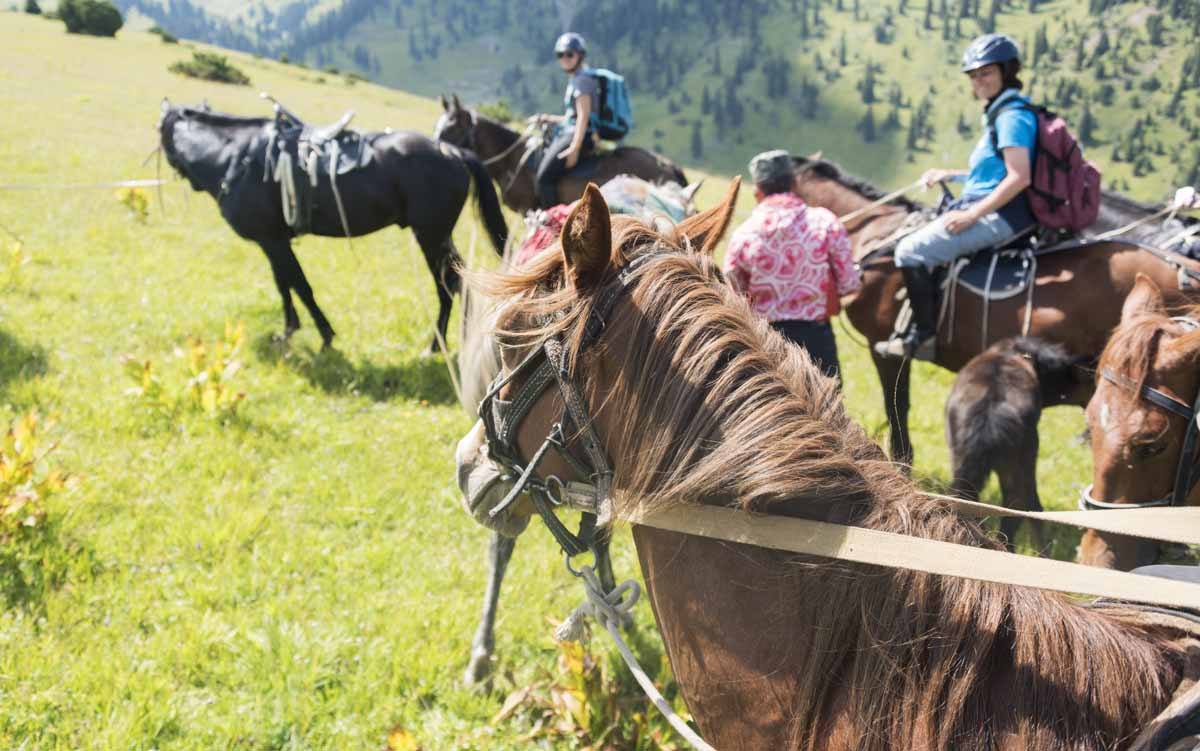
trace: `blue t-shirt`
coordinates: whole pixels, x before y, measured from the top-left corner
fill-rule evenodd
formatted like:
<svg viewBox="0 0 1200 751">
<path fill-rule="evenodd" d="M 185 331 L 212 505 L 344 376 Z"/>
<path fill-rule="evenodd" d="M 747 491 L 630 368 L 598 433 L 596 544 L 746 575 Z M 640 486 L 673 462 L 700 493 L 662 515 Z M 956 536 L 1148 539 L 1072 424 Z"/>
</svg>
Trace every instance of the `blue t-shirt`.
<svg viewBox="0 0 1200 751">
<path fill-rule="evenodd" d="M 1002 153 L 1003 149 L 1011 147 L 1028 148 L 1031 168 L 1036 154 L 1037 116 L 1033 111 L 1020 107 L 1017 102 L 1029 104 L 1029 100 L 1021 95 L 1016 89 L 1006 89 L 988 107 L 984 116 L 984 132 L 970 155 L 969 170 L 961 199 L 962 203 L 972 203 L 988 196 L 1008 174 Z M 1035 223 L 1026 195 L 1023 192 L 997 211 L 1015 231 L 1020 231 Z M 995 146 L 986 120 L 998 110 L 994 123 L 996 133 Z"/>
</svg>

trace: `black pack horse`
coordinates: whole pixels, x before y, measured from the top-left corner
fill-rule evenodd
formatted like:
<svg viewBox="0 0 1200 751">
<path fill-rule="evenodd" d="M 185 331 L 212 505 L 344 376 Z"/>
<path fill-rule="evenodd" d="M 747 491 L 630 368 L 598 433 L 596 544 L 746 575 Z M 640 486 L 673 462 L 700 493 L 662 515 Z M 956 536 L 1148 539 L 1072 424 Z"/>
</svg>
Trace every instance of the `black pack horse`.
<svg viewBox="0 0 1200 751">
<path fill-rule="evenodd" d="M 472 152 L 436 142 L 418 133 L 395 131 L 356 134 L 372 152 L 367 164 L 336 177 L 337 196 L 327 170 L 318 174 L 306 220 L 306 231 L 326 237 L 362 236 L 392 225 L 412 228 L 435 281 L 439 305 L 436 327 L 443 342 L 454 293 L 459 290 L 458 256 L 450 237 L 474 182 L 476 200 L 493 247 L 501 255 L 508 231 L 496 193 L 483 164 Z M 215 199 L 225 220 L 238 235 L 260 245 L 268 259 L 283 303 L 285 340 L 301 326 L 291 295 L 294 290 L 309 311 L 327 349 L 336 333 L 321 310 L 290 244 L 296 232 L 285 219 L 280 186 L 272 174 L 268 152 L 274 141 L 276 119 L 231 116 L 201 108 L 173 105 L 164 98 L 159 126 L 162 149 L 170 165 L 187 179 L 194 190 L 207 192 Z M 435 334 L 430 349 L 439 349 L 439 336 Z"/>
</svg>

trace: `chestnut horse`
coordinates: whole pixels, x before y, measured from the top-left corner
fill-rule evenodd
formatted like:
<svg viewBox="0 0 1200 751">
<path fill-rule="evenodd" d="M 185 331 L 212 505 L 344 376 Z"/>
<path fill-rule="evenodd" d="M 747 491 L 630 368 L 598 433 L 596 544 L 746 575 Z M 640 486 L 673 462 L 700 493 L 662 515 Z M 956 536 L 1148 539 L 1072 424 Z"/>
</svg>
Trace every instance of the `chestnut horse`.
<svg viewBox="0 0 1200 751">
<path fill-rule="evenodd" d="M 1086 503 L 1200 505 L 1200 488 L 1186 489 L 1179 498 L 1172 498 L 1178 467 L 1190 468 L 1196 461 L 1194 446 L 1185 456 L 1185 437 L 1197 426 L 1181 412 L 1191 410 L 1200 388 L 1200 308 L 1190 309 L 1190 318 L 1168 317 L 1163 293 L 1151 279 L 1140 274 L 1122 309 L 1121 323 L 1102 353 L 1095 391 L 1086 409 L 1093 459 L 1093 483 L 1083 496 Z M 1140 539 L 1087 531 L 1080 542 L 1079 559 L 1082 563 L 1126 570 L 1153 562 L 1159 546 Z M 1155 390 L 1183 405 L 1178 413 L 1143 396 L 1144 387 Z"/>
<path fill-rule="evenodd" d="M 525 157 L 525 140 L 521 134 L 496 121 L 464 107 L 455 94 L 449 101 L 442 97 L 443 113 L 436 124 L 434 139 L 476 152 L 499 187 L 501 199 L 508 208 L 523 214 L 538 208 L 535 180 L 536 161 Z M 618 175 L 628 174 L 653 183 L 675 182 L 682 187 L 687 185 L 686 175 L 681 168 L 662 156 L 638 147 L 622 146 L 608 152 L 601 152 L 581 160 L 580 164 L 559 182 L 559 203 L 568 204 L 578 199 L 589 182 L 602 185 Z"/>
<path fill-rule="evenodd" d="M 1181 303 L 1186 295 L 1177 284 L 1177 268 L 1131 243 L 1110 242 L 1039 256 L 1029 335 L 1064 344 L 1071 354 L 1096 359 L 1120 317 L 1116 302 L 1128 295 L 1137 273 L 1145 273 L 1161 286 L 1169 304 Z M 892 235 L 920 205 L 899 198 L 849 222 L 848 230 L 863 277 L 862 289 L 844 304 L 847 318 L 872 344 L 889 338 L 901 303 L 895 297 L 904 284 L 890 254 L 862 258 L 877 242 Z M 988 304 L 988 342 L 980 341 L 984 302 L 971 293 L 957 296 L 952 342 L 945 326 L 939 333 L 936 364 L 955 372 L 994 341 L 1024 334 L 1025 294 Z M 843 174 L 837 166 L 821 159 L 797 157 L 799 194 L 807 203 L 828 208 L 840 217 L 868 205 L 880 194 L 872 186 Z M 881 358 L 871 353 L 882 385 L 890 432 L 891 456 L 901 463 L 911 464 L 913 453 L 908 428 L 910 361 Z M 1177 263 L 1200 275 L 1200 264 L 1180 256 Z M 1083 390 L 1072 404 L 1084 407 L 1091 390 Z"/>
<path fill-rule="evenodd" d="M 1083 607 L 1064 596 L 999 584 L 839 562 L 634 525 L 633 535 L 653 611 L 684 698 L 704 737 L 717 748 L 862 750 L 929 749 L 1078 751 L 1120 748 L 1160 711 L 1182 681 L 1186 648 L 1181 631 L 1141 623 L 1127 610 Z M 736 181 L 722 204 L 663 233 L 634 220 L 612 220 L 599 191 L 590 186 L 561 233 L 561 252 L 545 253 L 524 269 L 482 277 L 472 282 L 505 303 L 498 323 L 505 368 L 515 375 L 498 397 L 511 400 L 531 377 L 516 365 L 549 335 L 562 341 L 563 378 L 575 383 L 591 416 L 589 428 L 612 468 L 611 487 L 618 517 L 639 508 L 700 503 L 840 522 L 937 540 L 996 547 L 976 524 L 960 519 L 941 503 L 925 496 L 847 414 L 834 381 L 823 376 L 804 352 L 775 333 L 722 278 L 711 254 L 728 226 L 737 190 Z M 516 432 L 518 452 L 528 461 L 564 413 L 560 390 L 549 387 L 538 396 Z M 546 452 L 536 474 L 585 480 L 571 467 L 598 447 L 569 434 L 564 445 L 574 460 Z M 598 341 L 593 312 L 608 310 Z"/>
</svg>

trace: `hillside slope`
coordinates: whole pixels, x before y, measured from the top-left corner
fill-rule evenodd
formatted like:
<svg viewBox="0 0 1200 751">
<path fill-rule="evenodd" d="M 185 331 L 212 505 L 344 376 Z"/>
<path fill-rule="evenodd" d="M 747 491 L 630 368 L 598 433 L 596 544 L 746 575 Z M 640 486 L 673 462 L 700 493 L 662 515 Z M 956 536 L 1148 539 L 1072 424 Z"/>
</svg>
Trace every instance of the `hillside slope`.
<svg viewBox="0 0 1200 751">
<path fill-rule="evenodd" d="M 563 80 L 549 52 L 560 28 L 574 27 L 592 39 L 592 62 L 622 71 L 632 83 L 638 127 L 631 141 L 725 173 L 740 171 L 753 152 L 783 146 L 798 152 L 820 151 L 851 169 L 889 186 L 911 180 L 927 166 L 964 163 L 975 136 L 979 111 L 956 67 L 962 48 L 976 34 L 993 27 L 1017 37 L 1026 51 L 1027 83 L 1034 98 L 1063 112 L 1084 133 L 1090 156 L 1103 165 L 1107 184 L 1148 200 L 1162 199 L 1173 184 L 1200 180 L 1200 53 L 1194 45 L 1200 25 L 1200 0 L 1161 0 L 1157 3 L 1065 0 L 925 0 L 867 3 L 856 0 L 757 0 L 737 3 L 703 0 L 514 3 L 510 0 L 352 0 L 316 6 L 315 0 L 273 1 L 279 20 L 268 33 L 260 23 L 250 45 L 269 55 L 284 52 L 317 68 L 352 69 L 401 89 L 427 95 L 456 90 L 473 103 L 504 100 L 518 113 L 558 110 Z M 221 12 L 226 0 L 192 0 L 196 7 Z M 158 0 L 122 0 L 152 7 Z"/>
</svg>

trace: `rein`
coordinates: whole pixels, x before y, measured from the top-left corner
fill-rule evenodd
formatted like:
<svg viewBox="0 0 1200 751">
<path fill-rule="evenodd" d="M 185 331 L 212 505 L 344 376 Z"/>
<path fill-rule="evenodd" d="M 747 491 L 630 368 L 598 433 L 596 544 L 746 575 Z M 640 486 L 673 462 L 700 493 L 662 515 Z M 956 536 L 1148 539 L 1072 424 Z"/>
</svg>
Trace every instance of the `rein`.
<svg viewBox="0 0 1200 751">
<path fill-rule="evenodd" d="M 513 186 L 531 157 L 535 149 L 531 147 L 531 139 L 540 127 L 537 122 L 529 124 L 523 132 L 506 148 L 495 156 L 482 160 L 482 164 L 487 167 L 500 163 L 506 159 L 519 148 L 525 147 L 526 151 L 501 187 L 501 196 L 507 194 Z M 470 126 L 467 130 L 465 148 L 477 153 L 475 131 L 477 120 L 473 111 L 467 111 L 470 121 Z"/>
<path fill-rule="evenodd" d="M 1118 510 L 1172 506 L 1179 507 L 1185 505 L 1192 491 L 1200 481 L 1200 463 L 1196 455 L 1197 445 L 1200 441 L 1200 424 L 1196 421 L 1200 413 L 1200 391 L 1192 406 L 1156 388 L 1137 384 L 1127 377 L 1104 367 L 1100 372 L 1103 378 L 1134 393 L 1137 397 L 1186 420 L 1187 425 L 1184 439 L 1176 469 L 1174 484 L 1170 495 L 1144 502 L 1110 502 L 1097 499 L 1092 495 L 1093 484 L 1082 489 L 1079 504 L 1080 508 L 1086 510 Z M 1190 331 L 1200 328 L 1200 322 L 1189 318 L 1172 318 Z"/>
</svg>

